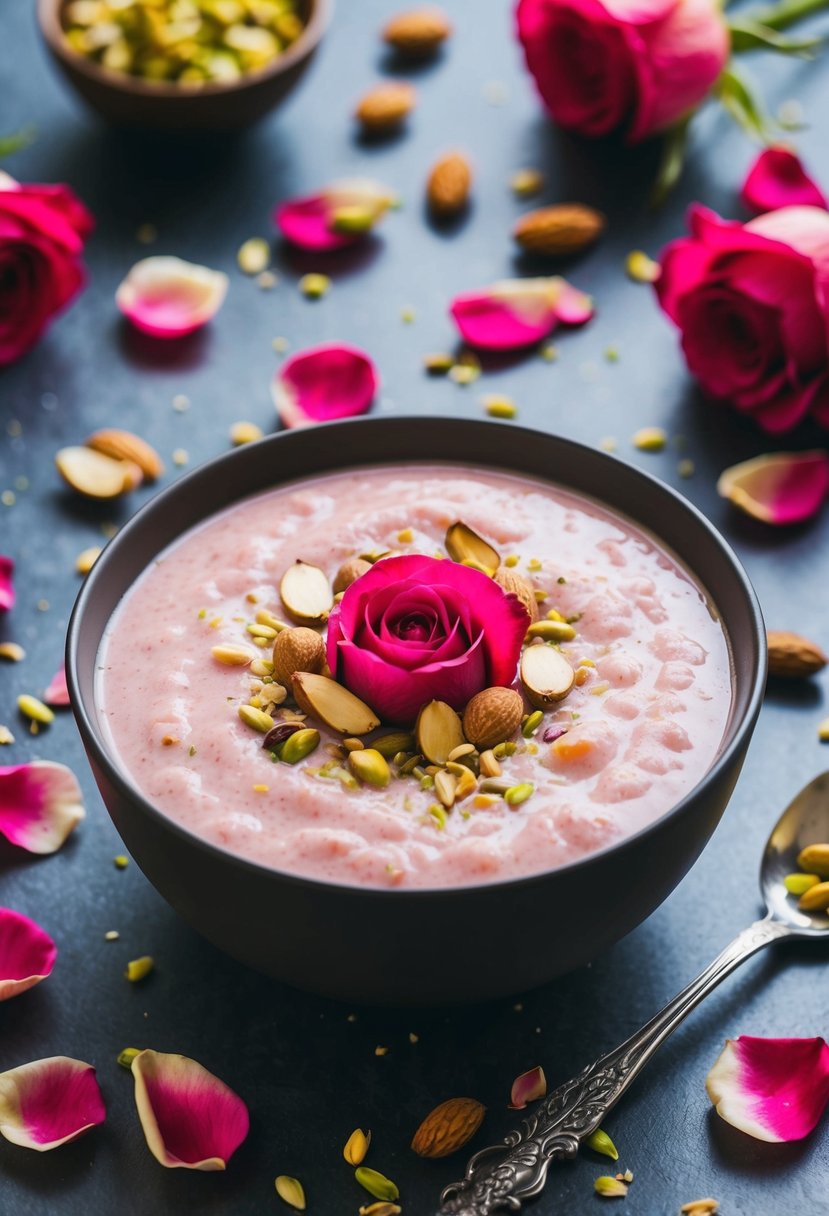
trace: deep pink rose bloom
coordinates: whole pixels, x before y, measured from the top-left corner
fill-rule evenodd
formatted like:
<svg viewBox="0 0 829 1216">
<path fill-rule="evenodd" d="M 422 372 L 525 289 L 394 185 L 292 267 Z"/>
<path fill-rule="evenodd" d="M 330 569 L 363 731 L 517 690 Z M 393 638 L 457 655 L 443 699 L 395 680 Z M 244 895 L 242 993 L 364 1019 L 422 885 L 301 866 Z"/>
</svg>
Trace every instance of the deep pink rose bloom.
<svg viewBox="0 0 829 1216">
<path fill-rule="evenodd" d="M 701 103 L 724 68 L 730 54 L 730 37 L 716 0 L 519 0 L 517 11 L 518 34 L 524 48 L 527 64 L 549 113 L 559 125 L 593 138 L 621 129 L 631 144 L 673 124 Z"/>
<path fill-rule="evenodd" d="M 797 155 L 790 149 L 780 146 L 765 148 L 760 152 L 750 168 L 742 187 L 740 197 L 747 209 L 758 214 L 788 206 L 815 206 L 825 210 L 829 208 L 826 197 L 820 188 L 808 174 Z"/>
<path fill-rule="evenodd" d="M 328 620 L 328 663 L 335 676 L 388 722 L 411 725 L 422 705 L 434 699 L 443 700 L 459 711 L 483 687 L 513 684 L 523 639 L 529 622 L 525 606 L 484 573 L 449 560 L 417 555 L 383 558 L 350 586 Z"/>
<path fill-rule="evenodd" d="M 791 428 L 810 411 L 826 427 L 829 421 L 829 213 L 812 207 L 789 207 L 763 215 L 745 224 L 725 220 L 697 205 L 689 215 L 690 235 L 668 245 L 661 256 L 661 275 L 655 286 L 660 305 L 681 331 L 683 349 L 689 368 L 709 394 L 752 416 L 768 433 L 781 433 Z"/>
<path fill-rule="evenodd" d="M 85 239 L 92 230 L 93 218 L 68 186 L 19 184 L 4 173 L 0 173 L 0 366 L 13 362 L 31 348 L 41 335 L 54 315 L 68 304 L 84 284 L 85 275 L 80 260 Z"/>
</svg>

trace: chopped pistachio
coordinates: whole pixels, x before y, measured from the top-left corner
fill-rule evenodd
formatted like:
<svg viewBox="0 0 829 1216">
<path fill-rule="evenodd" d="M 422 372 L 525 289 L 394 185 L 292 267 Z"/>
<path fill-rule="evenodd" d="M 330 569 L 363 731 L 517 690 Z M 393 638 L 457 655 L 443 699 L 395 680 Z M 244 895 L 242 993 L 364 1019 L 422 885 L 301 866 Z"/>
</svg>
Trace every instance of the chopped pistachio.
<svg viewBox="0 0 829 1216">
<path fill-rule="evenodd" d="M 189 454 L 184 448 L 178 448 L 173 451 L 171 459 L 174 465 L 181 467 L 187 464 L 189 459 Z"/>
<path fill-rule="evenodd" d="M 0 725 L 0 745 L 10 745 L 14 743 L 14 736 L 7 726 L 3 725 Z"/>
<path fill-rule="evenodd" d="M 486 394 L 481 400 L 487 414 L 492 417 L 507 419 L 512 419 L 516 417 L 518 412 L 516 405 L 509 397 L 497 394 Z"/>
<path fill-rule="evenodd" d="M 89 572 L 101 553 L 101 548 L 97 546 L 94 546 L 83 549 L 78 555 L 75 562 L 75 568 L 77 573 L 84 576 Z"/>
<path fill-rule="evenodd" d="M 599 1128 L 588 1137 L 585 1141 L 586 1146 L 596 1152 L 609 1157 L 614 1161 L 618 1160 L 619 1154 L 612 1140 L 603 1129 Z"/>
<path fill-rule="evenodd" d="M 640 283 L 655 283 L 660 276 L 661 270 L 659 263 L 650 258 L 647 254 L 639 250 L 634 250 L 627 255 L 625 262 L 625 269 L 629 278 Z"/>
<path fill-rule="evenodd" d="M 822 742 L 829 742 L 829 718 L 825 718 L 819 725 L 818 730 L 818 739 Z"/>
<path fill-rule="evenodd" d="M 512 807 L 516 807 L 524 802 L 531 796 L 534 791 L 534 785 L 528 782 L 512 786 L 505 791 L 503 796 L 508 805 Z"/>
<path fill-rule="evenodd" d="M 267 291 L 271 290 L 276 287 L 279 280 L 277 276 L 269 270 L 265 270 L 256 275 L 256 282 L 260 290 Z"/>
<path fill-rule="evenodd" d="M 530 738 L 541 725 L 543 718 L 543 712 L 540 710 L 536 710 L 527 716 L 522 725 L 521 732 L 524 738 Z"/>
<path fill-rule="evenodd" d="M 15 662 L 22 661 L 25 657 L 25 651 L 23 647 L 16 643 L 12 642 L 4 642 L 0 644 L 0 658 L 8 661 Z"/>
<path fill-rule="evenodd" d="M 515 171 L 510 180 L 510 188 L 517 197 L 524 198 L 540 193 L 544 186 L 544 177 L 540 170 L 533 168 L 526 168 Z"/>
<path fill-rule="evenodd" d="M 454 365 L 455 361 L 452 355 L 445 353 L 432 353 L 424 356 L 423 361 L 424 367 L 429 374 L 436 375 L 444 375 L 450 372 Z"/>
<path fill-rule="evenodd" d="M 695 471 L 695 466 L 693 460 L 689 459 L 683 459 L 678 462 L 677 469 L 678 475 L 685 479 L 692 477 Z"/>
<path fill-rule="evenodd" d="M 128 962 L 124 975 L 131 982 L 137 982 L 147 977 L 154 968 L 154 959 L 150 956 L 142 956 L 137 959 Z"/>
<path fill-rule="evenodd" d="M 627 1195 L 628 1191 L 628 1185 L 623 1181 L 611 1176 L 601 1176 L 594 1181 L 594 1189 L 599 1196 L 608 1197 L 623 1197 Z"/>
<path fill-rule="evenodd" d="M 361 1165 L 355 1171 L 355 1180 L 376 1199 L 390 1201 L 396 1201 L 399 1197 L 399 1191 L 397 1186 L 389 1179 L 377 1171 Z"/>
<path fill-rule="evenodd" d="M 230 431 L 230 438 L 233 445 L 239 446 L 259 440 L 263 437 L 263 431 L 258 425 L 249 421 L 238 421 L 231 426 Z"/>
<path fill-rule="evenodd" d="M 55 717 L 54 711 L 37 698 L 27 694 L 23 694 L 17 697 L 17 706 L 21 714 L 35 723 L 42 725 L 47 725 L 53 722 Z"/>
<path fill-rule="evenodd" d="M 550 363 L 555 362 L 558 358 L 558 349 L 553 343 L 544 343 L 538 352 L 542 360 Z"/>
<path fill-rule="evenodd" d="M 618 362 L 620 358 L 620 354 L 618 346 L 614 345 L 611 345 L 605 348 L 604 355 L 606 361 L 612 363 Z"/>
<path fill-rule="evenodd" d="M 118 931 L 114 930 L 110 930 L 105 933 L 104 939 L 109 942 L 119 940 L 120 935 Z"/>
<path fill-rule="evenodd" d="M 126 868 L 129 864 L 129 858 L 123 854 L 118 854 L 113 859 L 113 863 L 117 869 L 122 870 Z"/>
<path fill-rule="evenodd" d="M 667 446 L 667 434 L 661 427 L 645 427 L 638 430 L 633 436 L 632 441 L 634 447 L 641 451 L 650 452 L 661 452 Z"/>
<path fill-rule="evenodd" d="M 325 296 L 329 291 L 331 287 L 331 279 L 326 275 L 318 273 L 308 273 L 301 277 L 298 284 L 300 292 L 309 299 L 319 299 Z"/>
<path fill-rule="evenodd" d="M 306 1211 L 306 1200 L 304 1190 L 301 1183 L 297 1179 L 284 1175 L 275 1178 L 275 1189 L 278 1196 L 289 1206 L 299 1211 Z"/>
<path fill-rule="evenodd" d="M 133 1060 L 141 1053 L 141 1049 L 128 1047 L 120 1051 L 116 1059 L 117 1064 L 126 1069 L 131 1070 Z"/>
<path fill-rule="evenodd" d="M 469 364 L 461 364 L 459 363 L 452 366 L 449 370 L 448 374 L 450 379 L 455 383 L 462 386 L 466 386 L 472 383 L 480 376 L 481 372 L 480 368 Z"/>
<path fill-rule="evenodd" d="M 237 263 L 242 273 L 253 276 L 257 275 L 266 270 L 270 263 L 271 253 L 269 243 L 263 238 L 255 237 L 247 240 L 242 244 L 237 253 Z"/>
<path fill-rule="evenodd" d="M 365 1133 L 358 1127 L 350 1135 L 343 1149 L 343 1157 L 348 1164 L 357 1167 L 362 1163 L 367 1153 L 371 1139 L 371 1132 Z"/>
<path fill-rule="evenodd" d="M 288 339 L 282 336 L 275 336 L 270 343 L 275 353 L 282 354 L 286 353 L 290 347 Z"/>
</svg>

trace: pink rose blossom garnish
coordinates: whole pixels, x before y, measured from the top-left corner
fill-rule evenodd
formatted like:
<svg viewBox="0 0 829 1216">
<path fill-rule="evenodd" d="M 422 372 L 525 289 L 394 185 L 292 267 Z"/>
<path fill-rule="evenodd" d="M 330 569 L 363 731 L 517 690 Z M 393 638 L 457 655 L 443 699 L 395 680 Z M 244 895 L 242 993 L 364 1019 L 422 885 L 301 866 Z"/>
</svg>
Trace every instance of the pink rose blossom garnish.
<svg viewBox="0 0 829 1216">
<path fill-rule="evenodd" d="M 156 256 L 137 261 L 117 289 L 116 302 L 119 309 L 139 330 L 154 337 L 165 339 L 175 339 L 194 332 L 212 319 L 219 309 L 226 295 L 228 280 L 226 274 L 170 256 Z"/>
<path fill-rule="evenodd" d="M 593 309 L 590 297 L 576 289 L 559 275 L 546 278 L 501 281 L 479 291 L 457 296 L 451 303 L 450 312 L 464 340 L 476 348 L 488 350 L 508 350 L 534 345 L 549 336 L 559 324 L 576 325 L 584 323 L 592 317 Z"/>
<path fill-rule="evenodd" d="M 57 955 L 57 951 L 54 941 L 37 923 L 12 909 L 0 908 L 0 1001 L 4 1001 L 21 994 L 42 981 L 51 973 Z"/>
<path fill-rule="evenodd" d="M 148 1146 L 154 1157 L 165 1167 L 211 1171 L 224 1170 L 229 1159 L 249 1133 L 249 1117 L 246 1105 L 230 1088 L 196 1061 L 181 1055 L 144 1050 L 134 1058 L 131 1067 L 135 1082 L 135 1101 Z"/>
<path fill-rule="evenodd" d="M 14 561 L 9 557 L 0 555 L 0 611 L 6 611 L 11 609 L 15 602 L 15 593 L 13 582 Z"/>
<path fill-rule="evenodd" d="M 509 1109 L 520 1110 L 525 1108 L 529 1102 L 536 1100 L 546 1095 L 547 1089 L 546 1078 L 542 1067 L 538 1066 L 516 1077 L 512 1085 L 510 1098 Z"/>
<path fill-rule="evenodd" d="M 829 454 L 821 449 L 798 453 L 779 452 L 757 457 L 726 469 L 720 476 L 717 488 L 720 495 L 754 518 L 773 525 L 787 525 L 801 522 L 816 514 L 829 494 Z"/>
<path fill-rule="evenodd" d="M 45 761 L 36 761 L 31 763 L 12 766 L 0 766 L 0 833 L 15 845 L 37 854 L 49 854 L 58 850 L 85 815 L 80 787 L 72 771 L 62 764 Z"/>
<path fill-rule="evenodd" d="M 823 1038 L 764 1038 L 741 1036 L 735 1040 L 729 1040 L 706 1080 L 706 1090 L 719 1115 L 726 1121 L 754 1138 L 770 1142 L 784 1142 L 802 1139 L 816 1127 L 829 1100 L 829 1047 Z"/>
<path fill-rule="evenodd" d="M 39 1151 L 46 1151 L 76 1139 L 104 1121 L 106 1112 L 93 1065 L 64 1056 L 56 1056 L 31 1062 L 0 1074 L 0 1134 L 13 1143 Z"/>
<path fill-rule="evenodd" d="M 776 210 L 785 206 L 813 206 L 829 210 L 826 197 L 819 187 L 808 174 L 795 152 L 783 146 L 768 147 L 760 152 L 750 168 L 742 187 L 740 195 L 743 204 L 751 211 L 758 214 Z"/>
<path fill-rule="evenodd" d="M 443 700 L 459 711 L 479 691 L 493 685 L 510 686 L 515 679 L 519 655 L 528 624 L 528 613 L 515 595 L 509 595 L 486 574 L 453 561 L 422 555 L 403 555 L 380 560 L 347 588 L 342 599 L 329 616 L 327 642 L 328 663 L 337 678 L 388 722 L 411 725 L 423 705 L 432 700 Z"/>
<path fill-rule="evenodd" d="M 62 707 L 69 706 L 70 702 L 69 693 L 66 678 L 65 665 L 63 661 L 44 692 L 44 699 L 47 704 L 54 707 Z"/>
<path fill-rule="evenodd" d="M 333 183 L 314 195 L 288 200 L 278 206 L 274 214 L 275 222 L 285 239 L 301 249 L 320 252 L 332 251 L 355 244 L 368 234 L 395 200 L 394 195 L 382 185 L 367 179 L 356 179 Z"/>
<path fill-rule="evenodd" d="M 368 411 L 379 388 L 379 378 L 374 364 L 368 355 L 357 348 L 342 344 L 330 344 L 299 352 L 286 361 L 276 375 L 272 384 L 272 394 L 278 414 L 284 426 L 293 428 L 360 415 Z"/>
</svg>

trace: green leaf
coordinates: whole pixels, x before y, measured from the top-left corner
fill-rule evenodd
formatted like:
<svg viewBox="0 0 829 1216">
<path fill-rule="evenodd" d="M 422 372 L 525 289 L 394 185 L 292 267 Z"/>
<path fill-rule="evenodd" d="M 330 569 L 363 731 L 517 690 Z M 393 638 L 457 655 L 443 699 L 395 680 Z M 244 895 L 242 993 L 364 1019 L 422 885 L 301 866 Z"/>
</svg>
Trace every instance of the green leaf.
<svg viewBox="0 0 829 1216">
<path fill-rule="evenodd" d="M 663 204 L 679 179 L 683 168 L 687 146 L 688 130 L 691 116 L 690 115 L 667 130 L 664 136 L 660 162 L 651 196 L 651 205 L 656 208 Z"/>
<path fill-rule="evenodd" d="M 725 69 L 720 77 L 715 90 L 722 105 L 743 130 L 752 137 L 764 143 L 772 142 L 773 136 L 771 125 L 762 101 L 745 78 L 733 66 Z"/>
<path fill-rule="evenodd" d="M 816 50 L 822 46 L 826 39 L 818 37 L 789 38 L 758 20 L 747 16 L 735 18 L 728 22 L 733 52 L 742 52 L 754 50 L 766 50 L 788 55 L 796 55 L 807 59 L 813 58 Z"/>
<path fill-rule="evenodd" d="M 8 156 L 16 152 L 29 145 L 34 140 L 34 129 L 28 126 L 13 134 L 4 137 L 0 136 L 0 158 Z"/>
</svg>

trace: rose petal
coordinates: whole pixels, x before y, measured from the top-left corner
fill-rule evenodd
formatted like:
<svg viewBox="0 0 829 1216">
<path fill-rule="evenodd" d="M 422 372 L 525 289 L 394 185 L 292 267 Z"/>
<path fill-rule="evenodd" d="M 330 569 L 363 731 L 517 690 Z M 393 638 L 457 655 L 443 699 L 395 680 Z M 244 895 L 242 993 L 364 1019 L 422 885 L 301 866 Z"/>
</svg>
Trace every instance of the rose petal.
<svg viewBox="0 0 829 1216">
<path fill-rule="evenodd" d="M 707 1076 L 706 1090 L 719 1115 L 726 1121 L 755 1138 L 770 1142 L 783 1142 L 802 1139 L 816 1127 L 829 1100 L 829 1047 L 823 1038 L 762 1038 L 742 1036 L 735 1040 L 727 1040 L 725 1048 Z"/>
<path fill-rule="evenodd" d="M 394 200 L 394 196 L 383 186 L 368 179 L 356 179 L 334 183 L 317 194 L 286 201 L 277 208 L 274 215 L 276 225 L 286 239 L 299 248 L 315 251 L 333 251 L 353 244 L 363 239 L 373 228 Z M 347 218 L 360 221 L 349 230 L 338 227 L 338 220 Z"/>
<path fill-rule="evenodd" d="M 547 1089 L 546 1078 L 542 1067 L 538 1066 L 518 1076 L 513 1083 L 511 1090 L 509 1109 L 521 1110 L 525 1108 L 530 1101 L 536 1100 L 546 1095 Z"/>
<path fill-rule="evenodd" d="M 144 1050 L 133 1059 L 132 1070 L 135 1080 L 135 1098 L 141 1123 L 151 1152 L 162 1165 L 171 1168 L 186 1168 L 207 1171 L 224 1170 L 229 1159 L 248 1134 L 249 1118 L 246 1105 L 228 1086 L 195 1061 L 182 1055 Z"/>
<path fill-rule="evenodd" d="M 818 186 L 807 173 L 797 155 L 789 148 L 779 146 L 767 148 L 760 152 L 749 170 L 740 193 L 741 201 L 752 212 L 763 213 L 792 205 L 806 205 L 829 209 L 826 197 Z"/>
<path fill-rule="evenodd" d="M 36 761 L 31 763 L 13 766 L 0 766 L 0 832 L 13 844 L 37 854 L 49 854 L 57 851 L 85 815 L 80 787 L 72 771 L 64 765 L 46 761 Z"/>
<path fill-rule="evenodd" d="M 273 381 L 272 394 L 281 422 L 288 428 L 307 426 L 316 423 L 360 415 L 368 411 L 379 387 L 379 379 L 375 366 L 368 355 L 357 348 L 341 344 L 332 344 L 309 349 L 298 353 L 286 361 Z"/>
<path fill-rule="evenodd" d="M 524 280 L 504 280 L 480 291 L 457 296 L 451 303 L 450 312 L 464 340 L 479 349 L 508 350 L 533 345 L 549 336 L 559 324 L 580 324 L 591 318 L 593 309 L 590 299 L 559 276 Z"/>
<path fill-rule="evenodd" d="M 829 493 L 829 453 L 820 450 L 798 453 L 778 452 L 760 456 L 728 468 L 721 474 L 717 487 L 719 494 L 753 517 L 769 524 L 780 525 L 794 524 L 810 518 L 818 511 Z"/>
<path fill-rule="evenodd" d="M 13 582 L 14 561 L 9 557 L 0 555 L 0 611 L 10 610 L 15 604 L 15 593 Z"/>
<path fill-rule="evenodd" d="M 59 707 L 69 706 L 70 702 L 65 670 L 65 665 L 62 661 L 58 670 L 53 677 L 44 693 L 44 700 L 48 705 Z"/>
<path fill-rule="evenodd" d="M 178 338 L 193 332 L 209 321 L 219 310 L 227 291 L 228 279 L 225 274 L 170 256 L 156 256 L 141 260 L 135 264 L 117 289 L 116 302 L 122 313 L 141 331 L 155 337 L 166 339 Z"/>
<path fill-rule="evenodd" d="M 0 1074 L 0 1134 L 13 1143 L 39 1151 L 46 1151 L 76 1139 L 104 1121 L 106 1112 L 93 1065 L 64 1056 L 56 1056 L 31 1062 Z"/>
<path fill-rule="evenodd" d="M 54 941 L 37 923 L 12 909 L 0 908 L 0 1002 L 19 995 L 40 982 L 51 974 L 57 953 Z"/>
</svg>

